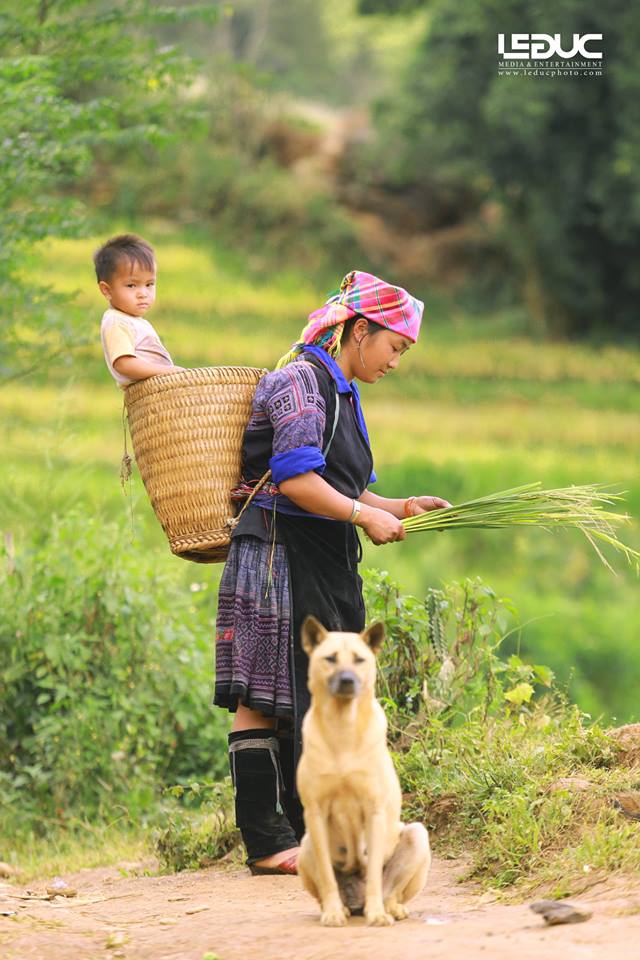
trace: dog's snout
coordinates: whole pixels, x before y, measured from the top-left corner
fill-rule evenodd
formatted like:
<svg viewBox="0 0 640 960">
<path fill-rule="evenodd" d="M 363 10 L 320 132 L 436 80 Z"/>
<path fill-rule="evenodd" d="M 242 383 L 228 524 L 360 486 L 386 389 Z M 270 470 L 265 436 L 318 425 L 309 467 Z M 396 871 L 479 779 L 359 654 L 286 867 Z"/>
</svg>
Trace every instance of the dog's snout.
<svg viewBox="0 0 640 960">
<path fill-rule="evenodd" d="M 329 683 L 330 689 L 332 694 L 343 697 L 351 697 L 357 695 L 361 684 L 360 679 L 353 671 L 341 670 L 333 674 Z"/>
</svg>

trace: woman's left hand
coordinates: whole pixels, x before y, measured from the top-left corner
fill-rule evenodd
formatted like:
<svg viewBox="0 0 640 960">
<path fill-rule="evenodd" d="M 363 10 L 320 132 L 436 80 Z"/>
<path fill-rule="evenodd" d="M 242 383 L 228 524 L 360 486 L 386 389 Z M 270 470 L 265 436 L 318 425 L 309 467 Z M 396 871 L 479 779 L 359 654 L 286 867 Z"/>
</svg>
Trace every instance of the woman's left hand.
<svg viewBox="0 0 640 960">
<path fill-rule="evenodd" d="M 451 507 L 453 505 L 446 500 L 435 496 L 420 496 L 415 498 L 411 505 L 411 515 L 418 515 L 433 510 Z"/>
</svg>

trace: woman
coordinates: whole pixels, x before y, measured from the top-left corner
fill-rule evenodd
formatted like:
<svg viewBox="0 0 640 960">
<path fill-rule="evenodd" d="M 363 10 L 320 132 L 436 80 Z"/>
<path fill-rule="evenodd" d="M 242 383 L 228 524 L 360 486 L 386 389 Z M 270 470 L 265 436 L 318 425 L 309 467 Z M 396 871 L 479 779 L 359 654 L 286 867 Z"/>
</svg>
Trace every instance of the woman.
<svg viewBox="0 0 640 960">
<path fill-rule="evenodd" d="M 308 706 L 307 659 L 300 645 L 300 626 L 311 613 L 328 629 L 360 632 L 366 624 L 361 580 L 357 568 L 362 554 L 356 528 L 360 526 L 376 545 L 405 538 L 402 517 L 450 505 L 443 499 L 427 496 L 391 499 L 378 496 L 366 488 L 375 478 L 369 442 L 355 381 L 374 383 L 396 367 L 401 357 L 417 339 L 424 305 L 405 291 L 359 270 L 346 275 L 338 292 L 310 316 L 299 341 L 259 383 L 243 443 L 243 480 L 235 496 L 246 499 L 270 467 L 271 477 L 240 515 L 220 585 L 216 640 L 216 703 L 236 713 L 229 739 L 231 772 L 236 794 L 236 821 L 241 831 L 252 873 L 295 873 L 297 847 L 305 828 L 294 784 L 302 718 Z"/>
</svg>

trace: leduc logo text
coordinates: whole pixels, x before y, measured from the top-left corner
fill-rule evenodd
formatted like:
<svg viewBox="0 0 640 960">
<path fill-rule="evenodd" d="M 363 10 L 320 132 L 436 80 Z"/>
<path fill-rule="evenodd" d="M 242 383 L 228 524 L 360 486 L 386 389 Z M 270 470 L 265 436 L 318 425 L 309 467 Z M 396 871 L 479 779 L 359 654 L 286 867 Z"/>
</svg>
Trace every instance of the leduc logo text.
<svg viewBox="0 0 640 960">
<path fill-rule="evenodd" d="M 602 50 L 587 49 L 588 44 L 592 45 L 598 41 L 602 41 L 604 34 L 589 34 L 581 35 L 574 33 L 572 46 L 565 51 L 561 34 L 527 33 L 511 34 L 505 43 L 506 34 L 500 33 L 498 37 L 498 53 L 505 59 L 545 60 L 555 56 L 565 59 L 570 59 L 578 55 L 590 59 L 602 59 L 603 55 Z M 507 43 L 511 45 L 507 50 Z"/>
</svg>

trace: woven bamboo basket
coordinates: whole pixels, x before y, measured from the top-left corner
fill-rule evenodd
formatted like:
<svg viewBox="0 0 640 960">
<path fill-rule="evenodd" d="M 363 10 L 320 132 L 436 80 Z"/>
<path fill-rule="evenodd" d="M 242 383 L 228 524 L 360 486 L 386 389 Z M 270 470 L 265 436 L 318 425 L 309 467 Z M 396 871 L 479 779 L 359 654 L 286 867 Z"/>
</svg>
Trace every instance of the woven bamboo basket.
<svg viewBox="0 0 640 960">
<path fill-rule="evenodd" d="M 131 385 L 125 391 L 125 403 L 136 462 L 156 515 L 164 530 L 173 553 L 186 559 L 206 563 L 221 562 L 227 557 L 231 531 L 230 521 L 235 512 L 229 493 L 240 479 L 242 437 L 250 415 L 252 399 L 258 382 L 267 371 L 248 367 L 208 367 L 190 369 L 147 379 Z"/>
</svg>

